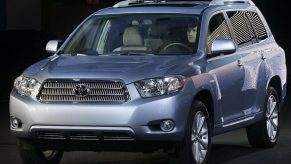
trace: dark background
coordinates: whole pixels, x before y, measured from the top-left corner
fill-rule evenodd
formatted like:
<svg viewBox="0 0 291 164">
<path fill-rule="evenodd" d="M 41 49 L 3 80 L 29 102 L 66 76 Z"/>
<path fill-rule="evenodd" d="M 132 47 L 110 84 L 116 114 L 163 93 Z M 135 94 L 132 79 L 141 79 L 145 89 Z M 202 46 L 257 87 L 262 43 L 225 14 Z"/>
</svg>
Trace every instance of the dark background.
<svg viewBox="0 0 291 164">
<path fill-rule="evenodd" d="M 14 79 L 18 76 L 30 65 L 48 56 L 48 55 L 45 51 L 45 46 L 48 40 L 55 39 L 65 40 L 68 36 L 82 20 L 94 12 L 102 8 L 111 6 L 119 1 L 113 0 L 35 0 L 0 0 L 0 48 L 1 60 L 0 69 L 0 100 L 6 100 L 9 98 L 9 94 L 13 86 Z"/>
<path fill-rule="evenodd" d="M 37 61 L 46 57 L 45 46 L 48 40 L 53 39 L 57 39 L 64 40 L 82 20 L 95 11 L 105 7 L 111 6 L 120 0 L 36 0 L 23 1 L 17 0 L 0 0 L 0 50 L 1 58 L 0 71 L 1 75 L 0 86 L 0 99 L 8 99 L 13 84 L 13 80 L 24 71 L 25 68 Z M 274 35 L 276 40 L 282 48 L 286 51 L 287 63 L 287 67 L 290 62 L 289 53 L 290 55 L 290 49 L 291 33 L 289 33 L 291 16 L 288 17 L 289 6 L 274 0 L 253 0 L 261 10 L 265 17 Z"/>
</svg>

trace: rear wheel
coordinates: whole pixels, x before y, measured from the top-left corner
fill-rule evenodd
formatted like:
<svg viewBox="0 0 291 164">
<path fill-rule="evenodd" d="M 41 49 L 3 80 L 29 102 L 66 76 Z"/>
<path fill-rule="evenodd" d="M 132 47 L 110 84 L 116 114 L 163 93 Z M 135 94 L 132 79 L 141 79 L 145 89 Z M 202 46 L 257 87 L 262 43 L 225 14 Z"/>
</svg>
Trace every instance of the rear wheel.
<svg viewBox="0 0 291 164">
<path fill-rule="evenodd" d="M 34 146 L 24 141 L 20 140 L 19 141 L 19 149 L 20 155 L 24 164 L 58 164 L 61 160 L 63 153 L 62 151 L 52 150 L 40 150 L 38 149 Z"/>
<path fill-rule="evenodd" d="M 280 110 L 280 102 L 278 98 L 278 95 L 276 91 L 273 87 L 269 87 L 267 91 L 266 99 L 265 103 L 264 114 L 263 119 L 259 122 L 247 128 L 247 134 L 249 142 L 253 147 L 257 147 L 266 148 L 273 147 L 276 143 L 278 138 L 280 126 L 279 122 Z"/>
<path fill-rule="evenodd" d="M 193 105 L 193 109 L 188 123 L 188 126 L 185 138 L 183 142 L 176 149 L 176 154 L 170 158 L 171 163 L 187 164 L 191 164 L 195 163 L 197 164 L 206 163 L 207 157 L 209 156 L 211 140 L 210 133 L 210 120 L 208 112 L 206 107 L 203 102 L 199 101 L 195 101 Z"/>
</svg>

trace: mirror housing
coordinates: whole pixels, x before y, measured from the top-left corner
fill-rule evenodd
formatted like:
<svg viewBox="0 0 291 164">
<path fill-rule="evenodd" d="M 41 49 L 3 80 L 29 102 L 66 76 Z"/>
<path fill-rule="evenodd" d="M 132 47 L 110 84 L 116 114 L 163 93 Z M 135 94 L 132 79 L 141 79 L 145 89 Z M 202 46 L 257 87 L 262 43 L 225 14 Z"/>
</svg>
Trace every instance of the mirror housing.
<svg viewBox="0 0 291 164">
<path fill-rule="evenodd" d="M 58 49 L 61 42 L 60 40 L 51 40 L 47 43 L 46 47 L 46 51 L 51 54 L 52 54 L 56 53 Z"/>
<path fill-rule="evenodd" d="M 225 54 L 230 54 L 236 52 L 237 49 L 235 44 L 233 40 L 229 39 L 218 39 L 214 40 L 211 46 L 211 53 L 208 55 L 211 57 L 218 56 L 222 54 L 227 55 Z"/>
</svg>

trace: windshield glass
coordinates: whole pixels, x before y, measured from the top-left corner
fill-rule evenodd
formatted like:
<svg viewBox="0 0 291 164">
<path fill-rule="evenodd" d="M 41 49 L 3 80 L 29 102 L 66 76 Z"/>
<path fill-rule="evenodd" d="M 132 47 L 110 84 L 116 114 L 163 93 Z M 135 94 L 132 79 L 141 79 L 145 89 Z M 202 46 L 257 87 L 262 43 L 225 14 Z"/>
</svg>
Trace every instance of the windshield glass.
<svg viewBox="0 0 291 164">
<path fill-rule="evenodd" d="M 92 17 L 85 22 L 77 31 L 65 46 L 61 53 L 75 55 L 187 55 L 195 53 L 197 48 L 197 36 L 199 17 L 198 15 L 166 14 L 137 14 L 133 15 L 126 15 L 96 16 Z"/>
</svg>

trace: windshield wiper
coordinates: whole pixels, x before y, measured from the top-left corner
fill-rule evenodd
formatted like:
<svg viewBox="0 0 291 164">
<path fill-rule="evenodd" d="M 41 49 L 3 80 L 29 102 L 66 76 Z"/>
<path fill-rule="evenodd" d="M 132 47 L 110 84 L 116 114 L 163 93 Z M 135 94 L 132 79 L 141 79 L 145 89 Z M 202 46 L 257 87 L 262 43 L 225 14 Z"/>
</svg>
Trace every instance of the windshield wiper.
<svg viewBox="0 0 291 164">
<path fill-rule="evenodd" d="M 71 56 L 87 56 L 89 55 L 85 54 L 73 52 L 72 54 L 71 52 Z"/>
<path fill-rule="evenodd" d="M 155 56 L 155 54 L 147 53 L 135 53 L 129 52 L 125 52 L 123 53 L 119 53 L 119 55 L 124 56 Z"/>
<path fill-rule="evenodd" d="M 79 50 L 70 54 L 73 56 L 96 56 L 100 55 L 96 50 L 90 49 L 81 49 L 83 50 Z"/>
</svg>

